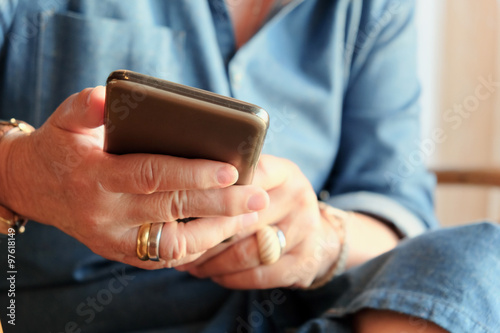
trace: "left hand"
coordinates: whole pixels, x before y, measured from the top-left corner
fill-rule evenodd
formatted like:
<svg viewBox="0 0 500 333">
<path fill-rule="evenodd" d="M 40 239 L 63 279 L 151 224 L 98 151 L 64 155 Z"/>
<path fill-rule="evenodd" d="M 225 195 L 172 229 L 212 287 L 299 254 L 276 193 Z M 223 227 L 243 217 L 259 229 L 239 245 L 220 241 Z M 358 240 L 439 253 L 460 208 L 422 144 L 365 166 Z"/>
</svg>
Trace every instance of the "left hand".
<svg viewBox="0 0 500 333">
<path fill-rule="evenodd" d="M 253 184 L 261 187 L 266 190 L 270 198 L 270 204 L 268 208 L 259 212 L 259 222 L 255 227 L 237 235 L 229 243 L 222 243 L 208 251 L 197 260 L 189 264 L 177 267 L 178 270 L 186 271 L 200 278 L 208 278 L 225 287 L 235 289 L 266 289 L 280 287 L 292 287 L 305 288 L 311 285 L 314 280 L 326 274 L 337 259 L 339 252 L 339 239 L 333 227 L 320 216 L 316 194 L 308 180 L 293 162 L 280 158 L 267 155 L 261 157 L 255 176 Z M 255 231 L 266 225 L 275 225 L 285 234 L 286 245 L 279 260 L 271 265 L 261 265 Z"/>
</svg>

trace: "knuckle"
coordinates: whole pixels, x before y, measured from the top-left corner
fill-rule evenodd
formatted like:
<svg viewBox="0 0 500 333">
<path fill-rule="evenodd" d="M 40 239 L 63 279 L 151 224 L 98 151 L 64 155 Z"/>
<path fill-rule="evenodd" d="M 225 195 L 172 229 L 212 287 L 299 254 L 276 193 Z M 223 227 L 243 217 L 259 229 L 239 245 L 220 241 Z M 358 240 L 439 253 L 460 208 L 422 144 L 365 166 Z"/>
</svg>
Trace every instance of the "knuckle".
<svg viewBox="0 0 500 333">
<path fill-rule="evenodd" d="M 138 178 L 136 181 L 138 185 L 138 187 L 142 193 L 149 194 L 153 193 L 157 191 L 159 187 L 159 178 L 158 176 L 160 168 L 158 164 L 154 159 L 150 157 L 143 161 L 143 162 L 140 166 L 139 170 L 136 174 Z"/>
<path fill-rule="evenodd" d="M 171 192 L 166 192 L 155 196 L 152 202 L 152 206 L 155 210 L 155 214 L 151 214 L 156 218 L 162 221 L 166 222 L 170 222 L 179 219 L 186 218 L 188 214 L 187 209 L 187 204 L 188 196 L 186 191 L 173 191 Z"/>
<path fill-rule="evenodd" d="M 65 232 L 73 235 L 85 244 L 95 252 L 99 251 L 101 255 L 104 251 L 100 251 L 96 249 L 110 250 L 109 249 L 109 242 L 102 242 L 102 240 L 108 237 L 105 233 L 106 228 L 103 228 L 103 225 L 107 225 L 106 221 L 97 214 L 88 213 L 82 214 L 75 213 L 75 215 L 82 215 L 78 222 L 72 224 L 68 227 L 72 230 L 65 230 Z M 108 244 L 104 249 L 102 249 L 101 245 Z M 101 235 L 98 240 L 95 235 Z"/>
<path fill-rule="evenodd" d="M 82 219 L 81 224 L 84 227 L 79 229 L 84 232 L 85 235 L 92 235 L 99 234 L 101 230 L 99 229 L 102 228 L 102 225 L 96 217 L 92 215 L 87 215 Z"/>
<path fill-rule="evenodd" d="M 167 264 L 173 265 L 177 261 L 183 259 L 187 254 L 187 245 L 185 237 L 181 235 L 176 234 L 172 233 L 163 233 L 166 234 L 161 237 L 164 238 L 163 244 L 164 244 L 162 251 L 160 253 L 162 258 L 167 261 Z"/>
<path fill-rule="evenodd" d="M 162 204 L 162 207 L 159 209 L 163 209 L 165 217 L 169 218 L 168 221 L 174 220 L 176 219 L 189 217 L 188 214 L 188 206 L 187 208 L 188 196 L 187 191 L 173 191 L 168 193 L 167 204 Z"/>
</svg>

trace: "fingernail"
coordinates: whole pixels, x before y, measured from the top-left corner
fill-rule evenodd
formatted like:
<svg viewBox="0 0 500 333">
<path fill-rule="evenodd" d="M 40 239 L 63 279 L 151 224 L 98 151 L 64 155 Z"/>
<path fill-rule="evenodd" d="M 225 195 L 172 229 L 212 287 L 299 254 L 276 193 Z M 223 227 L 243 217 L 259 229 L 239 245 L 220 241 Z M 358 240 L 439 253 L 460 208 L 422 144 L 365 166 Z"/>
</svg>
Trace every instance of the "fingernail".
<svg viewBox="0 0 500 333">
<path fill-rule="evenodd" d="M 252 211 L 258 211 L 264 209 L 267 205 L 268 200 L 267 196 L 263 193 L 259 193 L 251 196 L 247 204 L 248 209 Z"/>
<path fill-rule="evenodd" d="M 238 173 L 235 167 L 231 166 L 225 166 L 220 168 L 217 172 L 217 180 L 220 185 L 224 185 L 225 186 L 234 184 L 237 181 L 238 177 Z"/>
<path fill-rule="evenodd" d="M 255 211 L 254 213 L 244 214 L 242 218 L 242 223 L 243 227 L 247 227 L 256 224 L 258 221 L 258 215 Z"/>
</svg>

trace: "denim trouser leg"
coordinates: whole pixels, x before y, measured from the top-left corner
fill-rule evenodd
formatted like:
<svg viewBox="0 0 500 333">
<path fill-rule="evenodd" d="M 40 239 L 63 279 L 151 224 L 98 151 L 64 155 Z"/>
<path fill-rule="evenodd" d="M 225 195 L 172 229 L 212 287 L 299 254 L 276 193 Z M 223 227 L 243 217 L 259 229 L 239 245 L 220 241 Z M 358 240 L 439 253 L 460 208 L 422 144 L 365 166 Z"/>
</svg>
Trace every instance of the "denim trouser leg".
<svg viewBox="0 0 500 333">
<path fill-rule="evenodd" d="M 467 226 L 432 231 L 421 236 L 403 241 L 397 248 L 343 274 L 322 288 L 312 291 L 281 289 L 243 291 L 227 290 L 206 279 L 201 280 L 173 270 L 148 271 L 113 262 L 102 269 L 97 265 L 92 266 L 96 273 L 87 271 L 93 278 L 70 284 L 57 283 L 32 287 L 16 286 L 16 332 L 61 332 L 72 321 L 82 332 L 161 332 L 190 333 L 251 332 L 255 333 L 284 332 L 287 327 L 299 328 L 299 332 L 330 332 L 351 333 L 350 315 L 364 308 L 387 309 L 406 313 L 415 317 L 410 323 L 424 333 L 426 322 L 417 318 L 429 320 L 454 333 L 500 333 L 500 224 L 481 223 Z M 100 308 L 90 312 L 89 299 L 100 300 Z M 7 290 L 0 292 L 0 301 L 7 306 Z M 18 270 L 27 276 L 30 271 L 27 264 Z M 7 325 L 6 310 L 2 315 L 2 324 Z M 40 226 L 38 236 L 47 228 Z M 8 326 L 5 332 L 10 332 L 12 327 Z"/>
<path fill-rule="evenodd" d="M 429 320 L 454 333 L 495 333 L 500 331 L 500 224 L 481 223 L 466 226 L 437 230 L 412 239 L 403 241 L 396 249 L 377 258 L 338 277 L 327 286 L 314 292 L 295 292 L 297 299 L 307 304 L 316 304 L 317 308 L 327 307 L 332 298 L 328 295 L 338 295 L 340 289 L 346 291 L 334 300 L 329 310 L 317 319 L 309 321 L 301 327 L 300 332 L 350 332 L 349 324 L 342 318 L 363 308 L 386 309 L 405 313 L 417 318 L 409 323 L 425 332 L 426 322 L 418 318 Z"/>
</svg>

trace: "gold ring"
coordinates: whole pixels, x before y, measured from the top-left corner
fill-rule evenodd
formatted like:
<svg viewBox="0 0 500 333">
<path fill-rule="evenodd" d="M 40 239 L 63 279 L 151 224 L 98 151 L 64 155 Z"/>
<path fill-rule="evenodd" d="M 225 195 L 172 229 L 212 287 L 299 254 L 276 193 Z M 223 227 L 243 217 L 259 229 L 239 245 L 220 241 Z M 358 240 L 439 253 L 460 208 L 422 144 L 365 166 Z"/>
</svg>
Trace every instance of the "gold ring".
<svg viewBox="0 0 500 333">
<path fill-rule="evenodd" d="M 259 252 L 260 260 L 263 265 L 269 265 L 274 263 L 278 261 L 282 254 L 286 245 L 286 240 L 284 235 L 282 231 L 277 227 L 265 226 L 265 227 L 257 231 L 256 235 Z"/>
<path fill-rule="evenodd" d="M 140 226 L 137 237 L 137 246 L 136 250 L 137 256 L 140 260 L 146 261 L 149 259 L 148 252 L 148 243 L 150 231 L 152 225 L 151 223 L 147 223 Z"/>
</svg>

